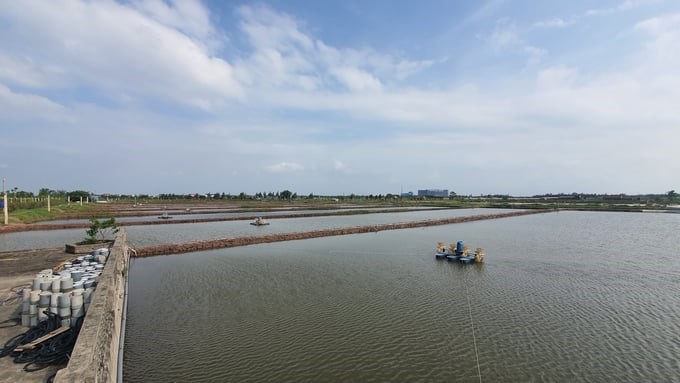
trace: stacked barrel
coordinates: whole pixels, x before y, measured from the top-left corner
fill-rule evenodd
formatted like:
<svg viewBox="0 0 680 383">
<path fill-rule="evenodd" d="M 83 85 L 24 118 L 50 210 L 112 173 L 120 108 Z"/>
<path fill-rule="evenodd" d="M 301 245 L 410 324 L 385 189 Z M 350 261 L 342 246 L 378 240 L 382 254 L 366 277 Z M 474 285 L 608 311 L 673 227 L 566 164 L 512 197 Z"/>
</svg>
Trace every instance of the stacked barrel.
<svg viewBox="0 0 680 383">
<path fill-rule="evenodd" d="M 23 289 L 22 320 L 22 326 L 35 326 L 41 321 L 47 319 L 46 311 L 56 314 L 60 317 L 62 326 L 75 326 L 79 319 L 85 315 L 97 282 L 106 262 L 109 252 L 105 247 L 90 254 L 78 257 L 71 262 L 64 263 L 63 270 L 56 274 L 50 269 L 43 270 L 33 279 L 31 288 Z"/>
</svg>

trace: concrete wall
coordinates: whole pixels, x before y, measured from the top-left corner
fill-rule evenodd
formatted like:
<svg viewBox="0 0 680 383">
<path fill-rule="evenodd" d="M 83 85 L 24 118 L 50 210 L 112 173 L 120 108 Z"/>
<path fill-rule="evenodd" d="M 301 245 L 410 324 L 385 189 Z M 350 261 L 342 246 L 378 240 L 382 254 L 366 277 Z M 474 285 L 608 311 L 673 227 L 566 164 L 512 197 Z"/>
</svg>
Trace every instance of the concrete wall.
<svg viewBox="0 0 680 383">
<path fill-rule="evenodd" d="M 114 243 L 105 267 L 101 275 L 75 346 L 68 366 L 58 372 L 55 379 L 56 383 L 75 382 L 116 382 L 118 370 L 117 366 L 125 291 L 125 280 L 129 265 L 126 255 L 126 235 L 125 230 L 121 229 Z"/>
</svg>

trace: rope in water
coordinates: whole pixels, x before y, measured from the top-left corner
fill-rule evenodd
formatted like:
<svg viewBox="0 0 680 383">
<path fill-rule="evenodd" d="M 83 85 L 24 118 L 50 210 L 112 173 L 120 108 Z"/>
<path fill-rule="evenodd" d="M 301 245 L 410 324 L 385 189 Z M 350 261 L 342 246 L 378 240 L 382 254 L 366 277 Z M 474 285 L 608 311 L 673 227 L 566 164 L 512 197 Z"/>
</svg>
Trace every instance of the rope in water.
<svg viewBox="0 0 680 383">
<path fill-rule="evenodd" d="M 466 295 L 468 303 L 468 308 L 471 326 L 473 341 L 476 359 L 479 381 L 480 383 L 482 382 L 482 378 L 480 366 L 477 346 L 473 320 L 472 316 L 471 305 L 471 301 L 469 293 L 469 288 L 467 283 L 465 283 L 466 289 Z"/>
</svg>

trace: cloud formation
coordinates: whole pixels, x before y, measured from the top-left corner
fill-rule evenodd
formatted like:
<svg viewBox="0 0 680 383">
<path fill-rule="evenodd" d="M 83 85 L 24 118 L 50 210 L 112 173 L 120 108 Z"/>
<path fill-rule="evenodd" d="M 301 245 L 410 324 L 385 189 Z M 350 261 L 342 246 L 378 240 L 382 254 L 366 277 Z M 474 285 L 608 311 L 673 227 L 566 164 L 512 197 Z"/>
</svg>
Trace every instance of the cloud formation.
<svg viewBox="0 0 680 383">
<path fill-rule="evenodd" d="M 492 1 L 458 21 L 459 31 L 473 28 L 465 54 L 455 55 L 442 48 L 441 61 L 414 48 L 399 50 L 349 42 L 318 32 L 323 24 L 264 4 L 233 7 L 233 24 L 201 2 L 159 0 L 122 2 L 57 1 L 47 3 L 29 0 L 0 7 L 0 125 L 9 127 L 6 141 L 0 143 L 0 160 L 24 188 L 61 187 L 30 178 L 39 166 L 15 161 L 19 152 L 54 153 L 55 174 L 87 159 L 88 147 L 103 142 L 122 157 L 115 172 L 151 192 L 185 192 L 188 186 L 177 186 L 177 179 L 217 192 L 258 191 L 284 187 L 302 193 L 394 193 L 396 188 L 453 187 L 450 181 L 464 176 L 471 180 L 458 193 L 637 192 L 663 189 L 680 165 L 675 147 L 680 121 L 675 100 L 680 99 L 680 16 L 673 11 L 621 22 L 612 33 L 622 37 L 626 50 L 608 58 L 595 47 L 581 50 L 581 44 L 557 44 L 582 26 L 605 28 L 591 17 L 555 17 L 556 12 L 537 15 L 528 21 L 505 11 L 513 2 Z M 628 1 L 608 10 L 569 9 L 568 14 L 615 17 L 627 9 L 644 9 L 648 2 Z M 122 182 L 98 180 L 97 171 L 87 171 L 79 181 L 83 188 L 116 188 Z M 32 140 L 37 134 L 46 138 L 39 147 Z"/>
</svg>

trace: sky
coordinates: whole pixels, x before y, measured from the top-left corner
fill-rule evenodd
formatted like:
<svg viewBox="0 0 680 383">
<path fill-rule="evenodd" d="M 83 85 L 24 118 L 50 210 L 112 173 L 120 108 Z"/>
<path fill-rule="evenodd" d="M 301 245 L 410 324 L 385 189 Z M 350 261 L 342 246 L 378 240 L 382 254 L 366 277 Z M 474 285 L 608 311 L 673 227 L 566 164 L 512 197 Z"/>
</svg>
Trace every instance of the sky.
<svg viewBox="0 0 680 383">
<path fill-rule="evenodd" d="M 0 0 L 0 174 L 7 188 L 37 192 L 41 188 L 121 194 L 274 192 L 288 189 L 301 195 L 382 194 L 430 188 L 448 189 L 462 195 L 496 194 L 529 195 L 548 193 L 661 193 L 680 189 L 680 2 L 673 0 L 538 1 L 530 0 L 454 1 L 351 0 L 335 1 L 277 0 L 258 2 L 148 0 L 105 1 L 55 0 Z"/>
</svg>

